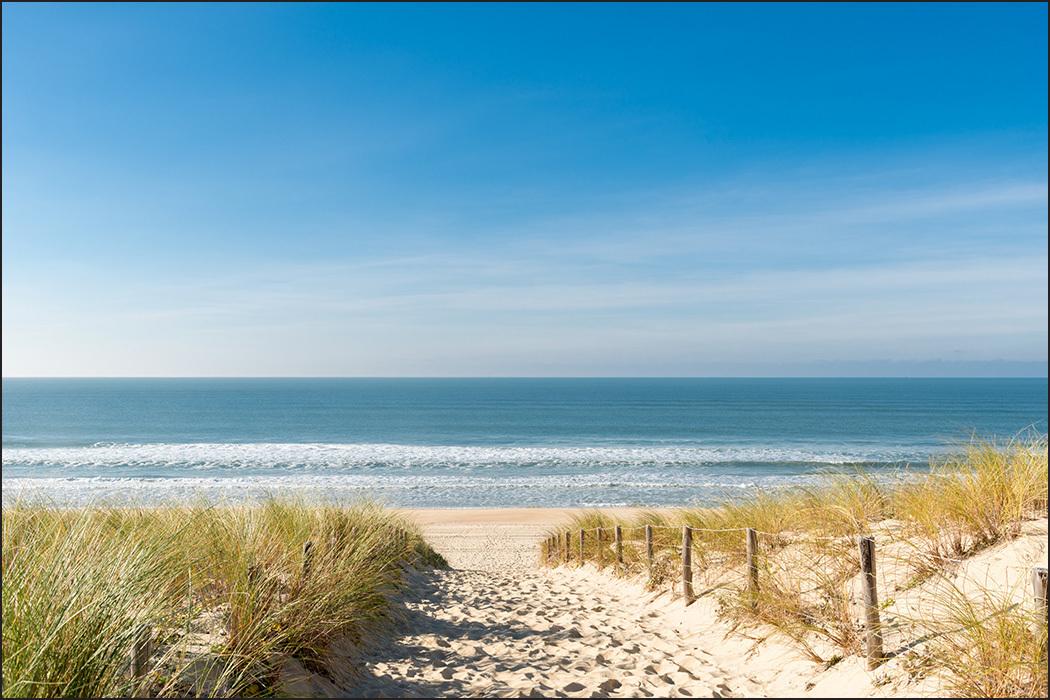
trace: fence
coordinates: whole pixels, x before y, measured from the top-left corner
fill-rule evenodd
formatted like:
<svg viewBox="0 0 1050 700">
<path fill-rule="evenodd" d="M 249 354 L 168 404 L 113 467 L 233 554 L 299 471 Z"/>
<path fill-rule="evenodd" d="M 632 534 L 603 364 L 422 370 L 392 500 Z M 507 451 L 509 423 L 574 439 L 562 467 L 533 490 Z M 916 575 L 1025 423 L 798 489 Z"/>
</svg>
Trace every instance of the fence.
<svg viewBox="0 0 1050 700">
<path fill-rule="evenodd" d="M 657 547 L 654 538 L 654 530 L 672 531 L 680 528 L 680 562 L 679 584 L 681 596 L 688 607 L 697 597 L 694 587 L 694 533 L 711 533 L 723 538 L 735 533 L 743 534 L 743 539 L 746 597 L 751 608 L 757 608 L 761 583 L 759 561 L 759 534 L 775 537 L 784 537 L 773 533 L 764 533 L 752 528 L 709 529 L 686 526 L 678 528 L 648 525 L 626 528 L 617 524 L 612 530 L 612 550 L 608 554 L 603 544 L 606 540 L 607 528 L 597 527 L 591 531 L 580 529 L 577 536 L 578 546 L 574 555 L 571 545 L 572 531 L 565 531 L 563 535 L 551 535 L 541 543 L 541 558 L 547 565 L 574 562 L 581 564 L 591 560 L 601 565 L 605 563 L 606 555 L 611 556 L 618 567 L 624 567 L 624 530 L 642 533 L 643 539 L 634 541 L 645 557 L 645 562 L 651 575 L 656 561 Z M 875 537 L 868 535 L 854 537 L 858 557 L 863 610 L 864 644 L 869 669 L 875 669 L 886 657 L 883 648 L 883 627 L 880 617 L 880 608 L 876 569 Z M 1037 607 L 1045 619 L 1047 612 L 1047 569 L 1043 567 L 1031 567 L 1032 594 Z M 589 558 L 587 545 L 589 532 L 593 533 L 595 545 Z M 844 537 L 796 539 L 843 541 Z"/>
</svg>

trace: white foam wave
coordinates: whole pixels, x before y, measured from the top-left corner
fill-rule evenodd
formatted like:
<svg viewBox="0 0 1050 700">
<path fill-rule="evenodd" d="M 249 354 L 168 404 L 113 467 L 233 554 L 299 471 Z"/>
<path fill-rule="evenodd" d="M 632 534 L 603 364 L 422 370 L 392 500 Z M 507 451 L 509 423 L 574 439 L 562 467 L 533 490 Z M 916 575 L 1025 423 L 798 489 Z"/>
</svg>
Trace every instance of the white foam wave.
<svg viewBox="0 0 1050 700">
<path fill-rule="evenodd" d="M 641 466 L 666 467 L 737 463 L 842 465 L 855 463 L 892 462 L 922 458 L 913 452 L 888 449 L 795 447 L 666 445 L 648 446 L 438 446 L 371 443 L 355 444 L 311 443 L 157 443 L 143 444 L 108 443 L 77 447 L 27 447 L 3 448 L 3 467 L 97 468 L 102 469 L 129 467 L 205 470 L 303 470 L 391 468 L 478 468 L 498 466 L 521 467 L 624 467 Z"/>
<path fill-rule="evenodd" d="M 299 497 L 334 502 L 356 501 L 365 498 L 404 507 L 468 507 L 537 506 L 584 507 L 603 505 L 681 505 L 691 502 L 715 502 L 761 489 L 776 489 L 804 482 L 811 478 L 799 475 L 746 478 L 728 476 L 667 481 L 654 476 L 610 481 L 603 475 L 574 475 L 498 478 L 431 476 L 385 476 L 351 475 L 326 476 L 174 477 L 157 478 L 83 477 L 3 478 L 3 503 L 36 502 L 67 506 L 110 504 L 144 505 L 204 501 L 252 502 L 271 497 Z"/>
</svg>

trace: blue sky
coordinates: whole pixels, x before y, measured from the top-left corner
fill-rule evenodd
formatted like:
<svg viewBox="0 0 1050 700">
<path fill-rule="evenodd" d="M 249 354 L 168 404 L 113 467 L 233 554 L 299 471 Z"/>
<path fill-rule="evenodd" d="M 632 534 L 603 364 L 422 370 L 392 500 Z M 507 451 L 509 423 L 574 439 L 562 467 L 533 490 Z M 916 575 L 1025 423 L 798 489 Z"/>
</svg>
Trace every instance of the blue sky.
<svg viewBox="0 0 1050 700">
<path fill-rule="evenodd" d="M 624 5 L 434 6 L 267 5 L 97 6 L 3 5 L 3 375 L 133 375 L 1047 375 L 1047 5 L 861 6 Z"/>
</svg>

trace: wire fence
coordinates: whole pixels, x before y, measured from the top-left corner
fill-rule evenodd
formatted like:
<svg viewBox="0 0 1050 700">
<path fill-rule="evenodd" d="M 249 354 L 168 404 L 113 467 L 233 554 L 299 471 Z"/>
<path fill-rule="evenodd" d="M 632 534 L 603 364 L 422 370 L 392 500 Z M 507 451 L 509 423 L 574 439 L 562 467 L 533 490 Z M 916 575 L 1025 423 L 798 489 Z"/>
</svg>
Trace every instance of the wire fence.
<svg viewBox="0 0 1050 700">
<path fill-rule="evenodd" d="M 655 525 L 619 526 L 573 530 L 551 535 L 541 543 L 541 559 L 546 566 L 592 563 L 600 567 L 611 566 L 622 572 L 648 573 L 650 584 L 669 583 L 688 606 L 700 596 L 718 592 L 729 593 L 729 611 L 783 626 L 789 618 L 796 622 L 797 640 L 806 645 L 803 633 L 815 631 L 841 648 L 865 654 L 871 670 L 888 658 L 884 648 L 886 633 L 903 634 L 909 621 L 924 619 L 923 597 L 915 592 L 946 567 L 964 568 L 973 561 L 967 556 L 950 556 L 939 547 L 923 548 L 906 539 L 880 534 L 881 547 L 876 553 L 876 537 L 871 534 L 819 535 L 765 531 L 747 527 L 719 528 Z M 1047 605 L 1047 568 L 1001 564 L 999 570 L 1028 570 L 1035 610 L 1045 622 Z M 880 601 L 880 592 L 890 594 Z"/>
</svg>

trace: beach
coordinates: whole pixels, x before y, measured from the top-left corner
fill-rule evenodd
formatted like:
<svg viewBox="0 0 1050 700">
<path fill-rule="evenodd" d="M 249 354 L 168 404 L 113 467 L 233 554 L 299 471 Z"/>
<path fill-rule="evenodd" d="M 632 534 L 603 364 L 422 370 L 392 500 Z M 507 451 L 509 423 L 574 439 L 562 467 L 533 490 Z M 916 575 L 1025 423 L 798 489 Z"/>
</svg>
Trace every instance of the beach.
<svg viewBox="0 0 1050 700">
<path fill-rule="evenodd" d="M 1048 310 L 1047 3 L 988 3 L 3 3 L 3 228 L 0 507 L 3 698 L 350 698 L 1048 697 Z"/>
<path fill-rule="evenodd" d="M 534 569 L 538 564 L 539 551 L 537 547 L 548 529 L 567 523 L 577 510 L 561 508 L 480 508 L 476 509 L 412 509 L 401 511 L 420 526 L 428 541 L 454 568 L 495 572 Z M 632 514 L 636 509 L 606 509 L 610 514 Z"/>
<path fill-rule="evenodd" d="M 867 671 L 863 657 L 847 658 L 829 666 L 804 657 L 785 639 L 770 638 L 768 630 L 736 631 L 720 617 L 715 596 L 703 597 L 688 607 L 668 589 L 651 591 L 640 577 L 620 578 L 590 565 L 537 568 L 538 541 L 549 525 L 566 525 L 573 512 L 562 509 L 449 509 L 406 511 L 449 562 L 452 570 L 414 575 L 403 601 L 408 613 L 397 636 L 362 655 L 365 677 L 345 690 L 364 697 L 437 697 L 460 696 L 513 697 L 902 697 L 945 694 L 945 687 L 934 677 L 922 677 L 908 671 L 908 655 L 897 656 L 874 672 Z M 950 579 L 961 588 L 977 582 L 996 594 L 1017 595 L 1025 602 L 1025 574 L 1034 565 L 1047 566 L 1047 519 L 1028 522 L 1021 537 L 974 557 Z M 292 687 L 300 692 L 339 694 L 308 673 Z M 911 593 L 911 601 L 921 599 L 921 590 Z M 628 510 L 605 515 L 631 515 Z"/>
<path fill-rule="evenodd" d="M 4 380 L 4 684 L 24 695 L 257 695 L 385 697 L 997 696 L 1046 694 L 1045 649 L 1031 582 L 1034 567 L 1046 567 L 1046 380 L 371 380 Z M 961 421 L 997 438 L 948 440 Z"/>
<path fill-rule="evenodd" d="M 69 685 L 60 695 L 250 695 L 269 692 L 300 697 L 894 697 L 964 695 L 1012 696 L 1045 693 L 1045 604 L 1033 597 L 1032 573 L 1047 566 L 1046 445 L 1038 442 L 999 447 L 976 445 L 950 463 L 888 488 L 862 476 L 830 477 L 818 488 L 747 499 L 714 509 L 554 508 L 392 509 L 367 504 L 348 507 L 279 500 L 248 504 L 53 509 L 25 503 L 4 507 L 5 641 L 17 654 L 5 654 L 5 676 L 20 689 L 39 689 L 55 675 Z M 870 541 L 873 565 L 862 571 L 863 541 Z M 46 657 L 24 653 L 48 648 Z"/>
</svg>

